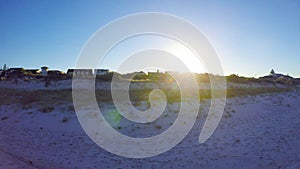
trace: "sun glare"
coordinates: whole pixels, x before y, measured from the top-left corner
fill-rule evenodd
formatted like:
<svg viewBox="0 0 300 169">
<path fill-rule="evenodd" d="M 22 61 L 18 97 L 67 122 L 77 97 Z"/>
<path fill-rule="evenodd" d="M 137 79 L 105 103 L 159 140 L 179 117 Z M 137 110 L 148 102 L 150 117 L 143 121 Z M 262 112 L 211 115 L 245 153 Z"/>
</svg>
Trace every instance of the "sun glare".
<svg viewBox="0 0 300 169">
<path fill-rule="evenodd" d="M 161 56 L 154 56 L 148 53 L 147 60 L 148 64 L 153 63 L 151 67 L 156 69 L 152 70 L 154 71 L 159 70 L 181 72 L 190 72 L 201 73 L 206 72 L 201 61 L 193 52 L 193 51 L 183 44 L 171 38 L 165 36 L 155 35 L 145 35 L 141 36 L 136 36 L 127 39 L 116 45 L 106 56 L 102 63 L 102 67 L 114 67 L 111 65 L 118 65 L 133 55 L 138 51 L 147 50 L 160 50 L 169 53 L 170 55 L 155 52 Z M 144 64 L 145 60 L 136 58 L 130 65 L 126 65 L 126 69 L 122 70 L 117 67 L 112 68 L 119 71 L 122 73 L 128 73 L 134 71 L 142 71 L 142 69 L 147 69 L 149 66 L 141 68 L 140 70 L 140 66 Z M 165 65 L 166 69 L 163 67 L 154 67 L 157 65 Z M 170 56 L 171 54 L 175 59 L 171 59 Z M 183 64 L 187 69 L 183 70 Z M 176 59 L 180 60 L 177 63 Z"/>
<path fill-rule="evenodd" d="M 186 46 L 178 42 L 176 42 L 172 41 L 171 44 L 166 47 L 166 51 L 170 52 L 171 53 L 183 62 L 191 72 L 200 73 L 206 72 L 205 71 L 205 67 L 204 69 L 203 65 L 195 53 Z"/>
</svg>

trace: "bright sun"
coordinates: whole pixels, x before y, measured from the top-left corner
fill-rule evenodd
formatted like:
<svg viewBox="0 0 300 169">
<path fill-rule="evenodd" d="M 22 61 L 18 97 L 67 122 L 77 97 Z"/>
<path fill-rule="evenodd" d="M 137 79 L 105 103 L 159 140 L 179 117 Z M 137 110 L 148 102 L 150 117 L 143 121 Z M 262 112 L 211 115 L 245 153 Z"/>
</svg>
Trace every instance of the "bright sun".
<svg viewBox="0 0 300 169">
<path fill-rule="evenodd" d="M 203 65 L 199 59 L 192 50 L 191 50 L 186 46 L 178 42 L 174 41 L 172 41 L 170 45 L 169 43 L 167 47 L 166 46 L 166 51 L 167 51 L 178 57 L 189 69 L 192 72 L 201 73 L 205 72 L 205 67 L 204 69 Z"/>
</svg>

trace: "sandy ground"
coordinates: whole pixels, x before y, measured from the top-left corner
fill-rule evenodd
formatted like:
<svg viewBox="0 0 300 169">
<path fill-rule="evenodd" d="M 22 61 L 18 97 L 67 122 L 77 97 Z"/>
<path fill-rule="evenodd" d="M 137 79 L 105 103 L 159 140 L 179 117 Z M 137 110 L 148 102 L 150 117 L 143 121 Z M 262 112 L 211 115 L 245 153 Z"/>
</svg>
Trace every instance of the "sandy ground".
<svg viewBox="0 0 300 169">
<path fill-rule="evenodd" d="M 181 168 L 230 169 L 286 169 L 300 162 L 300 109 L 298 108 L 300 99 L 300 91 L 275 94 L 267 94 L 259 96 L 243 97 L 227 99 L 226 109 L 222 119 L 217 129 L 210 139 L 203 144 L 199 144 L 198 139 L 209 105 L 209 99 L 201 105 L 199 115 L 196 123 L 191 131 L 183 141 L 172 149 L 158 156 L 142 159 L 129 159 L 112 154 L 97 146 L 85 133 L 81 127 L 74 112 L 66 108 L 70 105 L 58 106 L 51 112 L 46 113 L 40 112 L 33 106 L 27 107 L 17 104 L 0 106 L 0 168 L 6 169 L 15 168 L 118 168 Z M 118 124 L 120 132 L 130 136 L 136 136 L 145 137 L 158 134 L 168 128 L 174 120 L 179 107 L 178 103 L 169 104 L 166 111 L 156 123 L 140 126 L 130 123 L 124 119 Z M 111 109 L 113 105 L 105 104 L 102 108 L 105 113 Z M 146 105 L 141 103 L 138 108 L 145 109 Z"/>
</svg>

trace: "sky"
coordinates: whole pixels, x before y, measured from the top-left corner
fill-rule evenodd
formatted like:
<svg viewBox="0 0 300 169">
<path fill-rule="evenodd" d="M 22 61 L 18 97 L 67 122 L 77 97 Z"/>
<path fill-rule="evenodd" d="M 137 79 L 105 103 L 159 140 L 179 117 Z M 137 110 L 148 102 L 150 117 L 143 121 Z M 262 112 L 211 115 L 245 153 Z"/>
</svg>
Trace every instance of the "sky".
<svg viewBox="0 0 300 169">
<path fill-rule="evenodd" d="M 209 40 L 216 50 L 225 74 L 237 74 L 242 76 L 257 77 L 268 74 L 272 68 L 277 72 L 290 75 L 296 77 L 300 77 L 300 2 L 296 0 L 277 0 L 263 1 L 259 0 L 247 1 L 219 1 L 163 0 L 150 0 L 136 1 L 130 0 L 108 1 L 88 0 L 90 1 L 70 0 L 61 1 L 57 0 L 0 0 L 0 65 L 6 64 L 10 67 L 39 68 L 44 65 L 54 69 L 66 70 L 74 67 L 80 52 L 87 40 L 100 28 L 118 18 L 131 14 L 143 12 L 162 12 L 181 17 L 195 25 Z M 111 56 L 101 67 L 114 70 L 122 58 Z"/>
</svg>

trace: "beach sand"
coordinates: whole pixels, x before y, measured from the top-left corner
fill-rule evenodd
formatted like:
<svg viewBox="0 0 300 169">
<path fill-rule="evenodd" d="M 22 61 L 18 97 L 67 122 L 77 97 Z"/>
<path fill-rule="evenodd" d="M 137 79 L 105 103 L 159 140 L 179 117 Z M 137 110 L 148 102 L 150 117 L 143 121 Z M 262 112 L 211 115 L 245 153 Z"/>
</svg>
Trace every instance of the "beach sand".
<svg viewBox="0 0 300 169">
<path fill-rule="evenodd" d="M 33 105 L 29 106 L 17 103 L 11 104 L 4 104 L 0 106 L 0 168 L 6 169 L 13 168 L 129 168 L 174 168 L 239 169 L 255 169 L 280 168 L 284 169 L 300 163 L 300 108 L 299 110 L 300 91 L 289 91 L 291 92 L 273 93 L 251 96 L 228 98 L 223 116 L 219 125 L 211 138 L 201 145 L 198 141 L 200 132 L 205 120 L 209 106 L 209 99 L 201 102 L 199 114 L 195 125 L 182 142 L 170 150 L 157 156 L 143 159 L 134 159 L 121 157 L 108 152 L 95 144 L 87 135 L 82 128 L 72 107 L 72 102 L 56 105 L 53 110 L 42 110 Z M 161 133 L 168 128 L 177 117 L 179 103 L 174 102 L 168 105 L 163 115 L 154 123 L 139 126 L 123 119 L 118 124 L 116 129 L 121 133 L 131 136 L 147 137 Z M 104 113 L 112 109 L 112 103 L 103 103 L 102 109 Z M 141 102 L 136 108 L 143 109 L 147 108 L 146 102 Z"/>
</svg>

